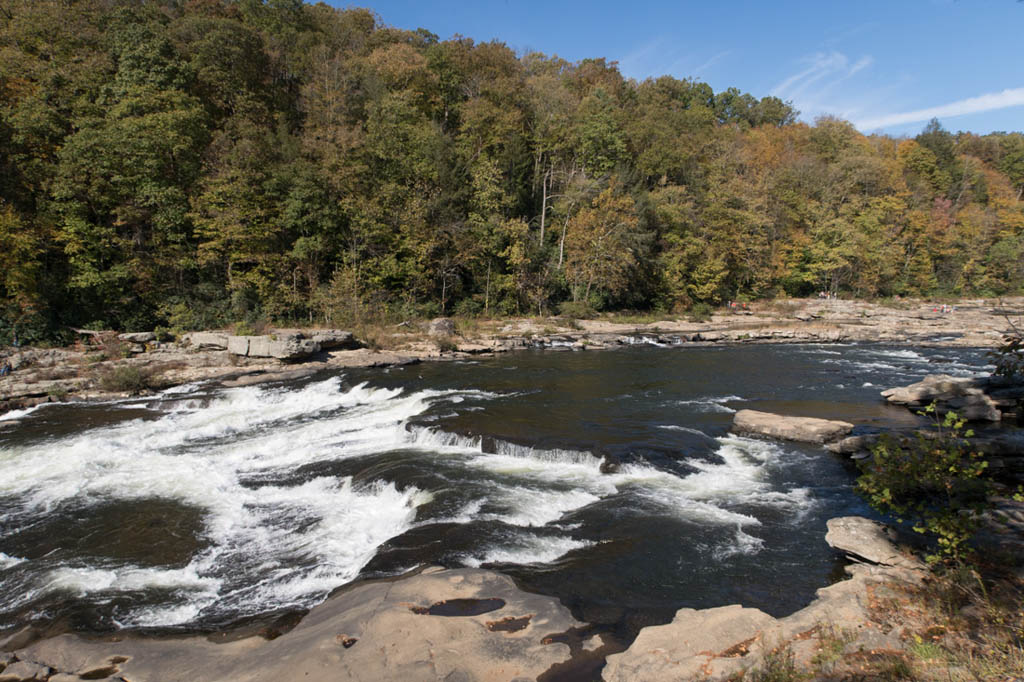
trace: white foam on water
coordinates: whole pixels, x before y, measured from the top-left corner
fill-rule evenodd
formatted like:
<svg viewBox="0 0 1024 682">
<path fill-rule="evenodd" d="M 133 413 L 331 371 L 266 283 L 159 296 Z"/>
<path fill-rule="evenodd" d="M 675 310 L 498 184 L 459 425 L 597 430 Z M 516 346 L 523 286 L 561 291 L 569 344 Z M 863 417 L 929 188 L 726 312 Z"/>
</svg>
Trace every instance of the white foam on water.
<svg viewBox="0 0 1024 682">
<path fill-rule="evenodd" d="M 660 342 L 656 337 L 637 335 L 630 335 L 622 337 L 628 345 L 650 345 L 658 347 L 666 347 L 667 344 Z"/>
<path fill-rule="evenodd" d="M 26 561 L 25 559 L 8 555 L 6 553 L 0 552 L 0 570 L 5 570 Z"/>
<path fill-rule="evenodd" d="M 539 489 L 520 486 L 500 486 L 490 503 L 506 508 L 501 512 L 479 516 L 479 518 L 499 520 L 510 525 L 521 526 L 543 526 L 560 519 L 568 513 L 582 508 L 600 500 L 600 496 L 578 489 L 563 490 Z"/>
<path fill-rule="evenodd" d="M 167 589 L 175 595 L 165 603 L 128 613 L 122 623 L 167 626 L 189 622 L 208 609 L 242 615 L 287 606 L 310 606 L 330 590 L 355 578 L 382 543 L 414 526 L 417 508 L 431 499 L 429 493 L 383 481 L 356 487 L 350 477 L 320 476 L 296 485 L 273 485 L 273 476 L 290 475 L 296 467 L 394 448 L 409 437 L 403 424 L 435 402 L 459 394 L 483 397 L 483 393 L 424 391 L 403 396 L 401 389 L 374 389 L 362 384 L 345 391 L 336 378 L 294 390 L 247 387 L 228 390 L 206 404 L 184 404 L 154 420 L 134 420 L 85 431 L 59 442 L 0 449 L 5 474 L 0 480 L 0 494 L 22 505 L 17 514 L 31 520 L 64 504 L 83 506 L 121 500 L 161 498 L 199 509 L 203 514 L 205 549 L 185 568 L 63 565 L 36 576 L 28 596 L 64 591 L 83 596 Z"/>
<path fill-rule="evenodd" d="M 768 477 L 768 467 L 786 457 L 787 453 L 778 444 L 735 436 L 718 437 L 719 447 L 715 453 L 722 461 L 687 460 L 697 470 L 695 474 L 679 477 L 644 466 L 631 465 L 623 466 L 618 475 L 633 484 L 633 490 L 642 497 L 668 508 L 675 508 L 682 516 L 695 521 L 746 526 L 761 525 L 757 517 L 728 508 L 739 504 L 785 508 L 804 513 L 814 504 L 809 491 L 803 488 L 797 488 L 787 491 L 774 490 Z"/>
<path fill-rule="evenodd" d="M 675 404 L 683 406 L 692 406 L 696 407 L 698 411 L 705 412 L 736 413 L 736 410 L 723 404 L 729 402 L 744 401 L 745 399 L 739 396 L 731 395 L 730 396 L 714 397 L 702 397 L 694 399 L 675 401 Z"/>
<path fill-rule="evenodd" d="M 551 537 L 530 534 L 517 536 L 501 547 L 489 548 L 484 553 L 462 558 L 463 563 L 470 567 L 478 567 L 485 564 L 503 563 L 512 564 L 547 564 L 555 561 L 572 551 L 594 545 L 596 543 L 561 536 Z"/>
<path fill-rule="evenodd" d="M 674 431 L 689 433 L 713 440 L 713 438 L 701 430 L 694 428 L 677 425 L 657 425 L 657 428 Z"/>
<path fill-rule="evenodd" d="M 737 527 L 732 541 L 726 543 L 719 546 L 713 551 L 712 556 L 716 559 L 721 561 L 734 556 L 741 555 L 751 555 L 759 553 L 764 547 L 764 541 L 745 532 L 741 527 Z"/>
<path fill-rule="evenodd" d="M 511 525 L 548 525 L 574 511 L 607 497 L 622 493 L 636 495 L 681 518 L 702 523 L 754 526 L 761 524 L 755 516 L 728 508 L 737 504 L 784 508 L 801 516 L 815 504 L 806 488 L 774 491 L 767 475 L 768 467 L 789 456 L 779 445 L 759 440 L 732 436 L 714 439 L 719 443 L 716 453 L 722 462 L 687 460 L 698 472 L 682 476 L 641 463 L 624 464 L 615 473 L 601 473 L 602 460 L 587 452 L 537 449 L 500 441 L 494 441 L 495 455 L 481 452 L 481 439 L 424 429 L 412 437 L 418 444 L 468 456 L 467 465 L 484 469 L 505 479 L 519 479 L 536 485 L 514 487 L 498 486 L 491 499 L 500 505 L 505 501 L 507 511 L 474 516 L 478 519 L 500 520 Z M 536 484 L 553 487 L 537 489 Z"/>
<path fill-rule="evenodd" d="M 890 358 L 927 362 L 927 359 L 918 352 L 908 349 L 875 349 L 867 348 L 863 350 L 868 354 Z"/>
<path fill-rule="evenodd" d="M 82 567 L 62 567 L 50 571 L 44 580 L 43 591 L 64 591 L 79 595 L 103 591 L 140 591 L 153 588 L 159 589 L 190 590 L 215 593 L 221 583 L 220 579 L 200 576 L 196 566 L 191 564 L 181 569 L 171 569 L 123 567 L 109 569 Z"/>
<path fill-rule="evenodd" d="M 182 384 L 168 388 L 160 392 L 159 395 L 164 396 L 186 394 L 191 393 L 201 386 L 201 382 L 194 382 L 192 383 Z"/>
<path fill-rule="evenodd" d="M 122 623 L 144 626 L 179 626 L 216 613 L 239 616 L 294 606 L 311 606 L 332 589 L 355 578 L 386 541 L 420 524 L 496 520 L 510 527 L 510 542 L 472 554 L 466 563 L 546 563 L 591 543 L 564 536 L 537 535 L 520 529 L 544 527 L 568 532 L 555 524 L 576 511 L 616 494 L 636 496 L 681 519 L 746 528 L 760 521 L 738 505 L 781 507 L 798 511 L 811 504 L 805 490 L 773 491 L 766 472 L 787 453 L 777 445 L 734 437 L 719 438 L 715 462 L 688 460 L 698 471 L 681 475 L 642 463 L 625 464 L 613 473 L 602 473 L 602 459 L 584 451 L 537 448 L 496 440 L 467 437 L 408 424 L 433 406 L 500 397 L 483 391 L 383 389 L 360 384 L 344 390 L 339 379 L 334 378 L 295 388 L 256 386 L 229 389 L 203 400 L 178 399 L 156 419 L 126 421 L 85 431 L 59 441 L 0 448 L 0 495 L 17 502 L 29 523 L 67 504 L 82 506 L 156 498 L 172 500 L 202 512 L 204 548 L 185 568 L 78 565 L 47 567 L 26 595 L 60 591 L 96 596 L 139 591 L 170 592 L 172 596 L 120 615 Z M 306 467 L 384 453 L 405 449 L 483 473 L 495 482 L 482 499 L 473 499 L 447 519 L 417 519 L 417 509 L 431 500 L 431 492 L 380 480 L 357 486 L 350 477 L 310 474 L 305 480 L 295 476 Z M 740 396 L 702 397 L 699 403 L 721 407 Z M 14 559 L 0 554 L 1 568 Z M 12 603 L 0 597 L 0 609 Z"/>
<path fill-rule="evenodd" d="M 19 420 L 52 403 L 41 403 L 38 405 L 22 409 L 11 410 L 0 415 L 0 421 L 8 421 Z"/>
</svg>

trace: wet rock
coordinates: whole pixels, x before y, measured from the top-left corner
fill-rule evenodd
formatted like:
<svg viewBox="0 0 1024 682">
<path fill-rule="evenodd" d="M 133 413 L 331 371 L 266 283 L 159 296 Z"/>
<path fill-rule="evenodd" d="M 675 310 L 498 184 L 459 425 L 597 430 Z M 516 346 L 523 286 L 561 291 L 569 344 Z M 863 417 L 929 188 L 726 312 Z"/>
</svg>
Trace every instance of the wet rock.
<svg viewBox="0 0 1024 682">
<path fill-rule="evenodd" d="M 221 385 L 228 387 L 238 387 L 252 385 L 274 381 L 285 381 L 292 380 L 309 376 L 320 370 L 317 366 L 311 367 L 303 367 L 299 369 L 276 372 L 259 372 L 245 375 L 221 381 Z"/>
<path fill-rule="evenodd" d="M 847 434 L 853 429 L 853 425 L 847 422 L 803 417 L 792 417 L 751 410 L 741 410 L 734 415 L 733 432 L 742 435 L 766 436 L 786 440 L 822 444 L 836 440 Z"/>
<path fill-rule="evenodd" d="M 442 318 L 444 317 L 432 319 L 428 325 L 428 333 L 432 336 L 442 337 L 454 335 L 456 331 L 454 323 L 450 318 Z"/>
<path fill-rule="evenodd" d="M 906 406 L 913 409 L 918 409 L 935 402 L 940 413 L 955 411 L 961 416 L 972 421 L 1000 421 L 1002 416 L 998 404 L 984 392 L 985 382 L 972 378 L 955 377 L 939 374 L 929 376 L 917 383 L 885 390 L 880 394 L 890 403 Z"/>
<path fill-rule="evenodd" d="M 866 434 L 864 435 L 849 436 L 833 442 L 826 444 L 826 449 L 836 454 L 856 455 L 856 454 L 869 452 L 872 447 L 874 447 L 880 437 L 880 434 Z"/>
<path fill-rule="evenodd" d="M 924 567 L 920 561 L 906 556 L 898 550 L 894 543 L 896 536 L 895 531 L 881 523 L 857 516 L 831 518 L 827 523 L 828 531 L 824 539 L 830 546 L 860 560 L 884 566 L 892 566 L 915 569 Z"/>
<path fill-rule="evenodd" d="M 123 333 L 118 335 L 119 340 L 135 344 L 143 344 L 152 342 L 156 340 L 156 334 L 153 332 L 137 332 L 133 333 Z"/>
</svg>

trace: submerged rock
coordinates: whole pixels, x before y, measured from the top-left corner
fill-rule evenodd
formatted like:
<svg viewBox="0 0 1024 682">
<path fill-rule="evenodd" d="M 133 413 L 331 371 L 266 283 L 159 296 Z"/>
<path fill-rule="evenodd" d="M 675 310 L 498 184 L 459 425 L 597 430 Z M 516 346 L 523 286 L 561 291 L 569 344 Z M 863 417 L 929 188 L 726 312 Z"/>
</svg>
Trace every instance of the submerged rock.
<svg viewBox="0 0 1024 682">
<path fill-rule="evenodd" d="M 805 417 L 793 417 L 752 410 L 741 410 L 735 414 L 732 431 L 740 435 L 766 436 L 779 439 L 820 444 L 828 443 L 849 434 L 855 425 L 847 422 Z"/>
</svg>

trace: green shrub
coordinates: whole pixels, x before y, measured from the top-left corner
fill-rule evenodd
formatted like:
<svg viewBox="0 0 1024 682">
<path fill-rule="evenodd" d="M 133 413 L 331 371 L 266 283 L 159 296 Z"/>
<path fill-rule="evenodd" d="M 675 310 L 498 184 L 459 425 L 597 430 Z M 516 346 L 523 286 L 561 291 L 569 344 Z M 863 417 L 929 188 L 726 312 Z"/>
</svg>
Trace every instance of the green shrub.
<svg viewBox="0 0 1024 682">
<path fill-rule="evenodd" d="M 99 377 L 100 386 L 103 390 L 113 392 L 127 392 L 133 394 L 141 393 L 151 388 L 152 384 L 152 377 L 151 373 L 139 367 L 126 365 L 121 365 L 104 372 Z"/>
<path fill-rule="evenodd" d="M 597 314 L 594 308 L 587 301 L 564 301 L 559 307 L 559 316 L 577 319 L 593 319 Z"/>
<path fill-rule="evenodd" d="M 698 302 L 693 304 L 687 312 L 687 317 L 688 321 L 696 323 L 707 322 L 712 319 L 713 309 L 708 303 L 702 302 Z"/>
<path fill-rule="evenodd" d="M 234 334 L 237 336 L 257 336 L 257 330 L 248 321 L 238 321 L 233 326 Z"/>
<path fill-rule="evenodd" d="M 439 351 L 444 352 L 454 352 L 458 350 L 458 346 L 456 342 L 450 338 L 443 337 L 435 340 L 436 345 Z"/>
<path fill-rule="evenodd" d="M 856 484 L 857 489 L 876 510 L 911 521 L 913 529 L 934 541 L 937 552 L 926 557 L 930 564 L 943 561 L 961 563 L 970 555 L 969 541 L 979 526 L 981 516 L 990 506 L 991 481 L 986 474 L 988 462 L 979 453 L 971 451 L 967 439 L 973 435 L 972 430 L 963 431 L 965 421 L 952 411 L 941 420 L 936 416 L 934 403 L 920 413 L 935 416 L 936 430 L 932 433 L 918 433 L 912 438 L 883 437 L 872 451 L 873 456 L 861 461 L 862 473 Z"/>
</svg>

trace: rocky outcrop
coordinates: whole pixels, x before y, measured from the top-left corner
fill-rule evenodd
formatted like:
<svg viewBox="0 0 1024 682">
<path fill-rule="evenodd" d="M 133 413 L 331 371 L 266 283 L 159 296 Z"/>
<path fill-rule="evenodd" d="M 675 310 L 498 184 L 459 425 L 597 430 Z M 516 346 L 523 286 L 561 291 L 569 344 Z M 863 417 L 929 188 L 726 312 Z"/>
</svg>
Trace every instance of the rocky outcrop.
<svg viewBox="0 0 1024 682">
<path fill-rule="evenodd" d="M 825 541 L 832 547 L 845 553 L 847 557 L 857 560 L 885 566 L 893 566 L 914 569 L 923 569 L 921 562 L 906 555 L 898 550 L 895 544 L 897 536 L 894 530 L 881 523 L 857 516 L 835 518 L 828 520 Z"/>
<path fill-rule="evenodd" d="M 743 643 L 752 643 L 766 628 L 775 623 L 775 619 L 760 610 L 733 605 L 703 610 L 679 609 L 671 623 L 642 629 L 631 647 L 624 652 L 609 656 L 602 677 L 608 682 L 643 680 L 683 680 L 700 679 L 708 672 L 715 658 L 733 659 L 728 649 L 735 647 L 737 656 Z"/>
<path fill-rule="evenodd" d="M 230 354 L 246 357 L 259 358 L 271 358 L 287 361 L 291 361 L 306 358 L 320 351 L 321 347 L 315 340 L 305 338 L 299 333 L 290 334 L 255 336 L 229 336 L 227 342 L 227 349 Z"/>
<path fill-rule="evenodd" d="M 228 343 L 228 334 L 219 332 L 191 332 L 183 336 L 181 340 L 184 345 L 189 346 L 197 350 L 226 350 Z"/>
<path fill-rule="evenodd" d="M 135 332 L 131 333 L 125 333 L 119 334 L 117 338 L 122 341 L 135 344 L 142 344 L 154 342 L 157 338 L 155 332 Z"/>
<path fill-rule="evenodd" d="M 580 625 L 556 599 L 521 592 L 508 577 L 489 571 L 470 569 L 451 570 L 429 569 L 419 575 L 398 580 L 358 584 L 334 596 L 308 613 L 294 629 L 270 641 L 256 636 L 220 644 L 198 636 L 170 639 L 149 639 L 127 636 L 107 643 L 68 634 L 37 642 L 16 652 L 19 659 L 66 674 L 84 675 L 103 666 L 108 676 L 139 682 L 279 682 L 289 680 L 313 682 L 372 680 L 439 681 L 471 680 L 488 681 L 531 680 L 570 658 L 570 646 L 554 640 Z"/>
<path fill-rule="evenodd" d="M 185 335 L 182 339 L 183 343 L 196 350 L 226 350 L 232 355 L 251 358 L 267 358 L 285 361 L 292 361 L 307 358 L 323 350 L 354 348 L 359 346 L 351 332 L 331 329 L 308 332 L 293 331 L 264 335 L 232 335 L 216 332 L 195 332 Z"/>
<path fill-rule="evenodd" d="M 869 593 L 895 581 L 917 584 L 923 579 L 924 572 L 900 566 L 855 564 L 846 568 L 852 578 L 818 590 L 814 601 L 805 608 L 781 619 L 774 618 L 758 610 L 734 605 L 704 610 L 680 609 L 670 624 L 643 629 L 627 651 L 609 656 L 602 677 L 607 682 L 741 679 L 745 673 L 763 666 L 767 656 L 783 651 L 789 654 L 798 669 L 811 668 L 823 649 L 839 646 L 838 656 L 849 655 L 853 658 L 864 651 L 901 650 L 904 646 L 899 633 L 873 620 Z M 890 551 L 881 549 L 881 554 L 888 556 Z"/>
<path fill-rule="evenodd" d="M 804 417 L 793 417 L 752 410 L 741 410 L 735 414 L 732 431 L 740 435 L 765 436 L 778 439 L 820 444 L 831 442 L 849 434 L 854 425 L 847 422 Z"/>
<path fill-rule="evenodd" d="M 434 318 L 428 325 L 427 331 L 429 335 L 437 337 L 446 337 L 455 335 L 456 331 L 454 323 L 450 318 Z"/>
<path fill-rule="evenodd" d="M 351 349 L 358 348 L 359 344 L 355 339 L 351 332 L 334 329 L 322 329 L 313 331 L 308 334 L 308 338 L 319 345 L 322 350 Z"/>
<path fill-rule="evenodd" d="M 888 389 L 880 394 L 890 403 L 916 409 L 924 408 L 934 402 L 939 413 L 955 411 L 961 416 L 972 421 L 1000 421 L 1002 417 L 999 403 L 986 393 L 986 388 L 992 388 L 991 382 L 986 378 L 966 378 L 940 374 L 928 376 L 923 380 L 907 386 Z"/>
</svg>

